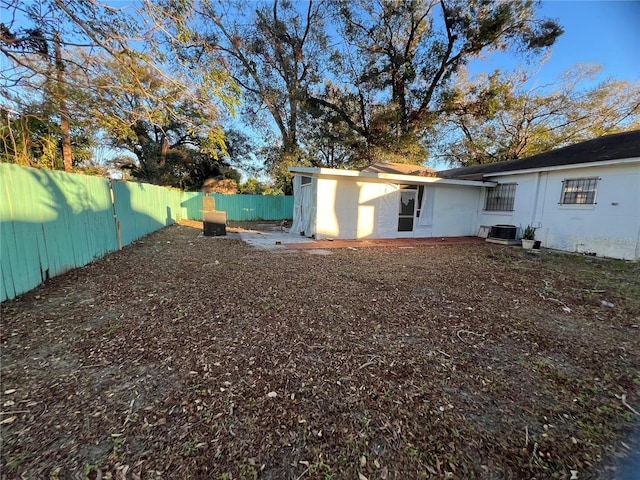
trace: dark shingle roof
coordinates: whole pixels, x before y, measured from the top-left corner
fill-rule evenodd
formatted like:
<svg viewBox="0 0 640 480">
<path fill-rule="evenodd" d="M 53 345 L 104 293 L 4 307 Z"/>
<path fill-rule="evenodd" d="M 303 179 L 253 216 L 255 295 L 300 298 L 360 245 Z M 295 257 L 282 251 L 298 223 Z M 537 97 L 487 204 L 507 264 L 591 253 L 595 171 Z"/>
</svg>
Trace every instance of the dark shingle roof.
<svg viewBox="0 0 640 480">
<path fill-rule="evenodd" d="M 437 175 L 443 178 L 468 179 L 476 179 L 490 173 L 496 173 L 577 164 L 640 157 L 640 130 L 613 134 L 561 148 L 526 158 L 495 163 L 438 171 Z"/>
<path fill-rule="evenodd" d="M 436 171 L 430 168 L 411 164 L 389 163 L 375 163 L 360 169 L 361 172 L 378 173 L 403 174 L 407 175 L 428 176 L 436 176 Z"/>
</svg>

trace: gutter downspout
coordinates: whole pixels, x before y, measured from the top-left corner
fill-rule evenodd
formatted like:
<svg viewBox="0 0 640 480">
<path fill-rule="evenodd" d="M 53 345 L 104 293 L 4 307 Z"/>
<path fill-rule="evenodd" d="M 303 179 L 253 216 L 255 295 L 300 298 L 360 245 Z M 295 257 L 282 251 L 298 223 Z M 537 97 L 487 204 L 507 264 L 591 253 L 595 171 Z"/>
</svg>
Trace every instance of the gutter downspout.
<svg viewBox="0 0 640 480">
<path fill-rule="evenodd" d="M 533 209 L 531 219 L 531 225 L 536 228 L 540 228 L 543 226 L 544 212 L 544 201 L 546 197 L 546 191 L 548 176 L 547 172 L 538 172 L 536 182 L 534 201 Z M 545 244 L 547 243 L 548 229 L 545 233 Z M 538 204 L 542 201 L 541 205 Z"/>
</svg>

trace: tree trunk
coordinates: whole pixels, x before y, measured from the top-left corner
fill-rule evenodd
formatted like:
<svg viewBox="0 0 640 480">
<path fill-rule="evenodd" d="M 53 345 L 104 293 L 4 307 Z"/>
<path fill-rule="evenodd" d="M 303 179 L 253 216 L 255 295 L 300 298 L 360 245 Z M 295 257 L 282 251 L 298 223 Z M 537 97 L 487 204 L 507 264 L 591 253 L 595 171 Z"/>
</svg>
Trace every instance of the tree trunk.
<svg viewBox="0 0 640 480">
<path fill-rule="evenodd" d="M 166 163 L 167 155 L 167 154 L 169 150 L 169 144 L 167 138 L 166 138 L 163 133 L 162 138 L 161 151 L 159 163 L 160 167 L 164 167 Z"/>
<path fill-rule="evenodd" d="M 62 60 L 59 35 L 57 31 L 54 36 L 56 69 L 57 77 L 57 83 L 59 99 L 59 110 L 61 122 L 62 150 L 64 169 L 67 173 L 72 171 L 72 159 L 70 134 L 69 117 L 65 96 L 64 81 L 64 69 Z"/>
</svg>

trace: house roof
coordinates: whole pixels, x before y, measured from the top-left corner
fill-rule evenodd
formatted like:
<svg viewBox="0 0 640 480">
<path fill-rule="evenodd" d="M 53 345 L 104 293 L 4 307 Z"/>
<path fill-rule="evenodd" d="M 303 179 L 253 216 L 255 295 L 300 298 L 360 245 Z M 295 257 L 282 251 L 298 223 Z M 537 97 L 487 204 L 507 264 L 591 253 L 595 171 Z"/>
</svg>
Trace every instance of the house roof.
<svg viewBox="0 0 640 480">
<path fill-rule="evenodd" d="M 608 135 L 522 159 L 439 171 L 437 175 L 443 178 L 458 179 L 482 179 L 485 175 L 526 170 L 542 170 L 554 167 L 636 158 L 640 157 L 640 130 Z"/>
<path fill-rule="evenodd" d="M 429 184 L 454 185 L 480 187 L 491 185 L 491 186 L 496 184 L 490 181 L 477 181 L 465 179 L 443 178 L 435 176 L 425 176 L 394 173 L 384 173 L 337 169 L 313 167 L 288 167 L 289 171 L 296 174 L 327 178 L 348 178 L 358 181 L 364 181 L 377 183 L 414 184 Z"/>
<path fill-rule="evenodd" d="M 419 165 L 396 163 L 375 163 L 360 169 L 361 172 L 378 173 L 384 173 L 399 174 L 423 176 L 437 176 L 435 168 L 433 169 Z"/>
</svg>

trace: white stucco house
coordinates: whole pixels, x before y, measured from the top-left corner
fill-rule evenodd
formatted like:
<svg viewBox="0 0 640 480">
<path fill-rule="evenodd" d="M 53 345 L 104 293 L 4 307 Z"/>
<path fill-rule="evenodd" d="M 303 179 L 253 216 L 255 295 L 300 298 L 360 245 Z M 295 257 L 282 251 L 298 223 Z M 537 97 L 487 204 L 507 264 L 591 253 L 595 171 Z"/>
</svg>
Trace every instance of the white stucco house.
<svg viewBox="0 0 640 480">
<path fill-rule="evenodd" d="M 291 167 L 290 171 L 294 173 L 294 211 L 291 232 L 317 238 L 363 239 L 370 238 L 433 237 L 486 235 L 488 228 L 495 225 L 513 225 L 521 229 L 529 225 L 536 227 L 536 238 L 547 248 L 632 260 L 640 260 L 640 130 L 605 136 L 523 159 L 436 172 L 422 167 L 390 164 L 374 165 L 359 171 L 318 168 Z"/>
</svg>

